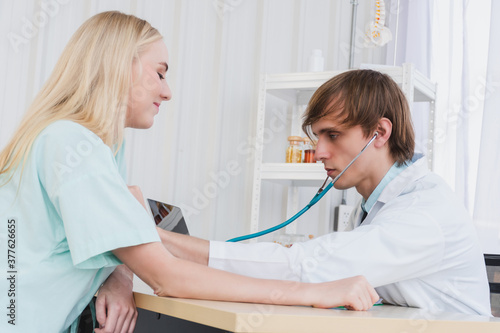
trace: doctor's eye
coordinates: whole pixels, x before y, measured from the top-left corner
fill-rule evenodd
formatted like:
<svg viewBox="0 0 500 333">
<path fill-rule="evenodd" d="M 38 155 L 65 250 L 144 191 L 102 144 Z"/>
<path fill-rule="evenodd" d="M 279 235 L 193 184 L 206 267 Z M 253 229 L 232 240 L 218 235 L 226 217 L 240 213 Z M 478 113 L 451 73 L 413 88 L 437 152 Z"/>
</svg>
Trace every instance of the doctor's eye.
<svg viewBox="0 0 500 333">
<path fill-rule="evenodd" d="M 338 136 L 338 134 L 334 133 L 329 133 L 328 136 L 331 140 L 335 140 Z"/>
<path fill-rule="evenodd" d="M 159 73 L 157 73 L 160 79 L 160 80 L 164 80 L 165 78 L 163 74 L 162 76 L 162 74 L 158 72 Z"/>
</svg>

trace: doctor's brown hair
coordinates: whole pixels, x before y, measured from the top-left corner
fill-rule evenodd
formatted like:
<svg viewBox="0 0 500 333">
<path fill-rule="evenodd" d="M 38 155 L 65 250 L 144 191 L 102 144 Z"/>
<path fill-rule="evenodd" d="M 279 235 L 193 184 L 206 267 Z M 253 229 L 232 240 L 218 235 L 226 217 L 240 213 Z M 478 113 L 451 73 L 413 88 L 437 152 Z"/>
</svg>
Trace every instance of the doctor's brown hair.
<svg viewBox="0 0 500 333">
<path fill-rule="evenodd" d="M 310 135 L 310 126 L 328 115 L 348 128 L 361 125 L 365 137 L 371 137 L 377 128 L 378 121 L 384 117 L 392 121 L 392 132 L 388 142 L 391 155 L 400 166 L 413 157 L 415 144 L 415 136 L 409 108 L 407 100 L 400 88 L 388 75 L 372 70 L 349 70 L 334 77 L 319 87 L 313 95 L 308 105 L 305 113 L 302 127 L 305 133 Z"/>
</svg>

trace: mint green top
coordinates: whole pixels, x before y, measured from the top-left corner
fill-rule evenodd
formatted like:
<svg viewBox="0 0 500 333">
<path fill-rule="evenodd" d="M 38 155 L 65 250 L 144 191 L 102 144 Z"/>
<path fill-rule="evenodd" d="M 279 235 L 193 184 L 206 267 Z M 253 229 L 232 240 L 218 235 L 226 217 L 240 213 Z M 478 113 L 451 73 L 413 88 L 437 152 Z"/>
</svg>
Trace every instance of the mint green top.
<svg viewBox="0 0 500 333">
<path fill-rule="evenodd" d="M 103 282 L 120 262 L 110 251 L 117 248 L 159 241 L 154 222 L 143 208 L 128 190 L 124 177 L 123 148 L 115 158 L 112 151 L 95 134 L 79 124 L 69 121 L 57 121 L 42 131 L 35 141 L 26 161 L 20 187 L 19 167 L 15 172 L 13 179 L 0 189 L 0 252 L 3 258 L 0 263 L 4 275 L 0 281 L 0 303 L 3 309 L 0 332 L 64 332 L 80 314 Z M 12 254 L 11 261 L 7 261 L 7 253 Z M 13 303 L 16 309 L 5 309 Z M 15 243 L 8 241 L 15 234 Z M 12 279 L 7 281 L 5 274 Z"/>
</svg>

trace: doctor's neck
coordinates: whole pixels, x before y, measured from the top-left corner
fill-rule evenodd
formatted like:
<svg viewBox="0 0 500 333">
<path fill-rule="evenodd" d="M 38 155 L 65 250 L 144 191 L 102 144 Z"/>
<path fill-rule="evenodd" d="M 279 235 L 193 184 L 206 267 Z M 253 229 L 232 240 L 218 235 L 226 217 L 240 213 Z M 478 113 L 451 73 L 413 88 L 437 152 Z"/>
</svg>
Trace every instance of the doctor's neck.
<svg viewBox="0 0 500 333">
<path fill-rule="evenodd" d="M 395 159 L 389 156 L 385 156 L 385 158 L 378 158 L 372 161 L 367 172 L 365 177 L 356 185 L 356 189 L 361 195 L 366 201 L 384 177 L 394 164 L 396 162 Z"/>
</svg>

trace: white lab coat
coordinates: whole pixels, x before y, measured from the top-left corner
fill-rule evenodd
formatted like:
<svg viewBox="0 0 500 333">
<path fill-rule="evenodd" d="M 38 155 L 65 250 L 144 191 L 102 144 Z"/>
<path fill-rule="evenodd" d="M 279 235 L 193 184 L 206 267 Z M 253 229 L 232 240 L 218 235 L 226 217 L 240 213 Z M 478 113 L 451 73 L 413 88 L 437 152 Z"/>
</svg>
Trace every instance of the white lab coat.
<svg viewBox="0 0 500 333">
<path fill-rule="evenodd" d="M 489 293 L 485 264 L 474 227 L 468 213 L 442 179 L 428 170 L 424 156 L 416 156 L 414 163 L 402 172 L 386 186 L 364 222 L 360 225 L 361 213 L 360 202 L 352 216 L 351 231 L 331 233 L 303 243 L 294 244 L 290 249 L 274 243 L 241 244 L 211 241 L 209 266 L 236 273 L 260 278 L 283 279 L 307 282 L 324 282 L 363 274 L 387 303 L 428 309 L 491 316 Z"/>
</svg>

